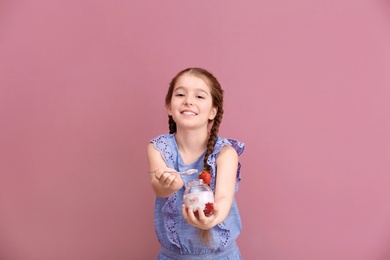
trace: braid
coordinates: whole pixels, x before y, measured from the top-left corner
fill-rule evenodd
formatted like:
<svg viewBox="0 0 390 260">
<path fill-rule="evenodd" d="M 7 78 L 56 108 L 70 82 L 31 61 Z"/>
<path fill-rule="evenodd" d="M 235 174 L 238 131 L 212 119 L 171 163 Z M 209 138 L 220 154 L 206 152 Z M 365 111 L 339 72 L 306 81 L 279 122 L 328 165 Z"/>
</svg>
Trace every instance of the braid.
<svg viewBox="0 0 390 260">
<path fill-rule="evenodd" d="M 213 151 L 216 139 L 218 135 L 219 129 L 219 127 L 222 121 L 223 111 L 222 107 L 220 107 L 214 120 L 212 127 L 210 131 L 210 136 L 208 140 L 207 149 L 207 150 L 204 157 L 204 171 L 210 171 L 210 167 L 207 161 L 208 158 Z"/>
<path fill-rule="evenodd" d="M 222 105 L 218 110 L 217 114 L 214 120 L 212 127 L 210 131 L 210 136 L 208 140 L 207 148 L 206 153 L 204 157 L 204 167 L 203 171 L 210 171 L 210 166 L 207 162 L 208 157 L 210 156 L 213 151 L 216 139 L 218 135 L 219 127 L 221 123 L 223 114 L 223 113 Z M 205 230 L 199 229 L 199 239 L 206 244 L 210 245 L 212 241 L 211 231 L 209 230 Z"/>
<path fill-rule="evenodd" d="M 208 140 L 207 149 L 206 153 L 204 157 L 204 170 L 202 171 L 210 171 L 210 166 L 207 162 L 207 160 L 210 155 L 213 151 L 216 139 L 218 135 L 219 127 L 221 123 L 223 114 L 223 110 L 222 107 L 220 107 L 214 120 L 212 127 L 210 131 L 210 136 Z M 211 230 L 205 230 L 199 229 L 199 237 L 200 241 L 204 242 L 205 244 L 210 245 L 212 241 Z"/>
<path fill-rule="evenodd" d="M 176 133 L 177 129 L 176 128 L 176 124 L 172 117 L 173 116 L 168 116 L 169 118 L 169 122 L 168 120 L 169 126 L 169 133 L 171 134 Z"/>
</svg>

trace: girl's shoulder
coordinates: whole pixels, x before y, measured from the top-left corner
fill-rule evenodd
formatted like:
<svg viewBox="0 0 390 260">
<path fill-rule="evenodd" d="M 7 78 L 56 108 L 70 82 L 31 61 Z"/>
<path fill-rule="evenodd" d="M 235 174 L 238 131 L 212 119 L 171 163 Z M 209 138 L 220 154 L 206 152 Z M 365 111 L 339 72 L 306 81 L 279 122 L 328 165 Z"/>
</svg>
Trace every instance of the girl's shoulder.
<svg viewBox="0 0 390 260">
<path fill-rule="evenodd" d="M 150 140 L 151 143 L 165 142 L 169 142 L 173 140 L 174 140 L 174 135 L 172 134 L 162 134 L 160 135 L 155 137 Z"/>
<path fill-rule="evenodd" d="M 172 168 L 174 167 L 175 158 L 177 157 L 177 147 L 175 141 L 174 135 L 172 134 L 162 134 L 150 140 L 150 142 L 157 151 L 159 151 L 167 165 Z"/>
<path fill-rule="evenodd" d="M 230 146 L 235 149 L 238 155 L 240 155 L 244 152 L 245 146 L 245 144 L 244 143 L 232 138 L 217 137 L 215 144 L 215 147 L 213 152 L 214 154 L 218 154 L 226 145 Z"/>
</svg>

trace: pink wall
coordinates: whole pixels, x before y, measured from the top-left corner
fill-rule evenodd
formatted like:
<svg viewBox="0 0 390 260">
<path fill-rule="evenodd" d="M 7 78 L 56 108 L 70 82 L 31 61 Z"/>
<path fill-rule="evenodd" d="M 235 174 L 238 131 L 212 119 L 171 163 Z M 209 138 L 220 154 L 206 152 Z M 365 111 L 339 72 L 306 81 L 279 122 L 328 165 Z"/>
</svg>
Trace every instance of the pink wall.
<svg viewBox="0 0 390 260">
<path fill-rule="evenodd" d="M 245 228 L 239 241 L 244 259 L 291 260 L 333 259 L 354 260 L 390 260 L 390 122 L 390 6 L 388 1 L 353 0 L 245 1 L 57 1 L 50 0 L 20 1 L 2 0 L 0 8 L 0 260 L 60 260 L 153 259 L 158 249 L 153 227 L 153 195 L 147 175 L 146 146 L 150 138 L 167 131 L 167 119 L 163 101 L 169 80 L 178 71 L 189 66 L 203 66 L 216 74 L 226 90 L 226 111 L 220 135 L 245 141 L 247 148 L 242 158 L 243 179 L 237 196 Z"/>
</svg>

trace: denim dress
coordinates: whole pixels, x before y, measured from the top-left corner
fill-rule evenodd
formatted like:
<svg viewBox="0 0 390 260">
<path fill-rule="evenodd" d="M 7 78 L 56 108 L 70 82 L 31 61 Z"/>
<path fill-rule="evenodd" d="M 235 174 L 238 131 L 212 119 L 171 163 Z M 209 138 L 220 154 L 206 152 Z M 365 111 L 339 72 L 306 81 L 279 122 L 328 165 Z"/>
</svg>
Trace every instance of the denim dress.
<svg viewBox="0 0 390 260">
<path fill-rule="evenodd" d="M 210 259 L 237 260 L 242 258 L 236 244 L 236 240 L 241 231 L 242 227 L 241 221 L 237 205 L 234 198 L 231 209 L 226 219 L 222 222 L 211 229 L 211 244 L 207 245 L 199 241 L 198 229 L 188 224 L 182 216 L 181 207 L 183 203 L 183 197 L 186 185 L 167 198 L 156 197 L 154 212 L 154 225 L 156 234 L 161 247 L 157 258 L 158 260 L 185 259 L 198 259 L 205 260 Z M 172 168 L 178 171 L 183 171 L 194 168 L 201 172 L 203 169 L 203 159 L 205 152 L 194 162 L 190 164 L 185 164 L 180 156 L 174 134 L 166 134 L 156 137 L 150 141 L 161 154 L 168 167 Z M 217 156 L 224 146 L 228 145 L 232 147 L 236 150 L 238 155 L 241 155 L 244 150 L 244 144 L 233 139 L 217 137 L 214 149 L 207 162 L 210 166 L 210 172 L 212 176 L 210 186 L 215 193 L 215 181 L 217 173 L 216 164 L 216 160 Z M 186 176 L 181 176 L 185 184 L 191 180 L 196 180 L 199 176 L 196 174 Z M 240 169 L 241 165 L 238 163 L 235 192 L 238 192 L 238 184 L 241 178 Z"/>
</svg>

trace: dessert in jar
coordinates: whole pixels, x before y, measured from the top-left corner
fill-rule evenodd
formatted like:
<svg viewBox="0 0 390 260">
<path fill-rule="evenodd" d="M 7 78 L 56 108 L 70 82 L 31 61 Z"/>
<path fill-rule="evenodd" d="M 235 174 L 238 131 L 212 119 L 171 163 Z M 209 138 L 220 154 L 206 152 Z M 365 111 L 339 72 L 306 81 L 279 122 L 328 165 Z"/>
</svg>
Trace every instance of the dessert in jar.
<svg viewBox="0 0 390 260">
<path fill-rule="evenodd" d="M 212 214 L 214 202 L 214 195 L 212 189 L 208 185 L 204 184 L 202 179 L 198 179 L 200 180 L 195 180 L 187 182 L 183 200 L 186 207 L 192 206 L 195 216 L 199 217 L 198 216 L 198 208 L 202 209 L 205 215 L 208 216 Z"/>
</svg>

